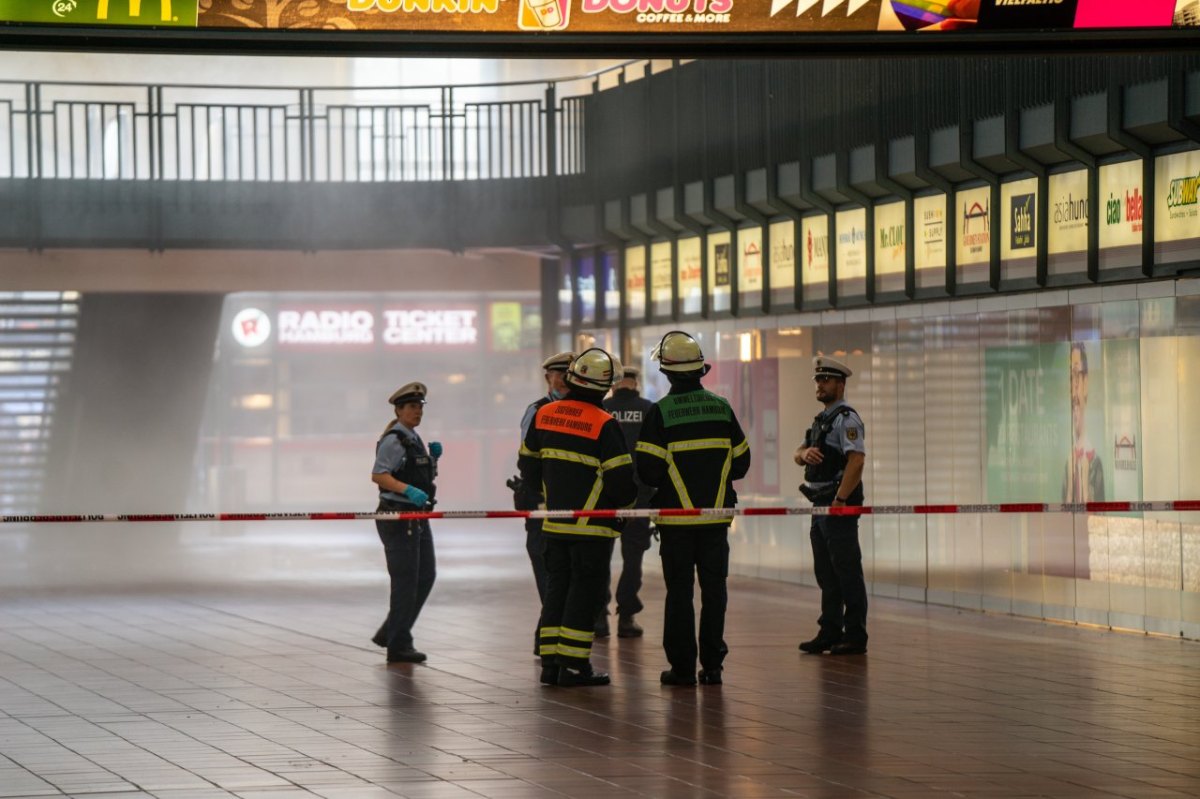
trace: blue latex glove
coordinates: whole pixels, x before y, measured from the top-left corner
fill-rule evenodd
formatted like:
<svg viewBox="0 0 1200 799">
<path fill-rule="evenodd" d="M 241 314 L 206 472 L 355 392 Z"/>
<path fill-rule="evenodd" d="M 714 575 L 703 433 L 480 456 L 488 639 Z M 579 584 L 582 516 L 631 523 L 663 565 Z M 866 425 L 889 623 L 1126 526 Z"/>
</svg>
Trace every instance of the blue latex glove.
<svg viewBox="0 0 1200 799">
<path fill-rule="evenodd" d="M 435 441 L 429 443 L 428 448 L 430 455 L 436 459 L 440 458 L 443 452 L 443 446 L 441 442 Z"/>
<path fill-rule="evenodd" d="M 405 489 L 403 494 L 411 503 L 422 509 L 428 503 L 429 497 L 427 493 L 420 489 L 410 484 Z"/>
</svg>

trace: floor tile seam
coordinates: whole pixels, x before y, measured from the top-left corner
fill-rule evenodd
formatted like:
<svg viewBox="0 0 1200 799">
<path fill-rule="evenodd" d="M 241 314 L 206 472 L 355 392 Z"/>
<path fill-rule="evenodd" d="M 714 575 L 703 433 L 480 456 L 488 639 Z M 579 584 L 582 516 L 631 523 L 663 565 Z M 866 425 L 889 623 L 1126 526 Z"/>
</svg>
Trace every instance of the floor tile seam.
<svg viewBox="0 0 1200 799">
<path fill-rule="evenodd" d="M 943 615 L 952 610 L 955 615 L 964 612 L 1023 625 L 1039 625 L 1049 629 L 1074 629 L 1082 632 L 1093 631 L 1092 627 L 1082 627 L 1072 622 L 1033 618 L 1000 612 L 946 605 L 936 605 L 913 602 L 914 607 L 926 608 L 928 616 L 935 612 Z M 946 629 L 957 633 L 986 638 L 1017 636 L 1030 639 L 1031 644 L 1046 643 L 1045 639 L 1018 633 L 1005 633 L 998 631 L 980 631 L 977 625 L 947 620 L 939 621 L 939 629 Z M 928 628 L 932 621 L 928 618 L 914 618 L 908 615 L 875 610 L 871 616 L 877 623 L 881 620 L 912 626 Z M 1130 631 L 1120 628 L 1099 628 L 1103 633 L 1143 638 L 1154 641 L 1161 639 L 1140 631 Z M 797 588 L 809 589 L 814 593 L 820 590 L 813 586 L 805 586 L 762 578 L 743 577 L 740 581 L 752 583 L 760 582 Z M 755 598 L 775 604 L 794 605 L 793 599 L 764 591 L 760 591 Z M 1065 643 L 1085 645 L 1087 641 L 1070 641 L 1054 640 L 1059 645 Z M 1181 639 L 1182 643 L 1200 646 L 1200 641 Z M 907 601 L 883 597 L 877 597 L 883 600 L 898 602 Z M 1166 642 L 1175 641 L 1173 636 L 1161 638 Z"/>
<path fill-rule="evenodd" d="M 140 786 L 136 786 L 136 784 L 114 772 L 87 756 L 79 752 L 62 742 L 52 738 L 48 738 L 58 746 L 70 752 L 80 759 L 93 765 L 97 770 L 105 773 L 111 776 L 115 781 L 119 781 L 127 784 L 134 785 L 140 790 Z M 54 783 L 47 781 L 47 784 L 54 785 Z M 37 776 L 36 772 L 30 772 Z"/>
</svg>

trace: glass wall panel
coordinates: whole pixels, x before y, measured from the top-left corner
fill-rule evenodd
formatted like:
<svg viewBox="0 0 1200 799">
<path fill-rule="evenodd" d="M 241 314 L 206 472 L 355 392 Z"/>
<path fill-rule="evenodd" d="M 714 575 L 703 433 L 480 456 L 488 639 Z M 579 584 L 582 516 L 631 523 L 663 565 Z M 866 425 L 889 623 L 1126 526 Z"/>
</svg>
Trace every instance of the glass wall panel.
<svg viewBox="0 0 1200 799">
<path fill-rule="evenodd" d="M 754 467 L 737 488 L 743 506 L 806 506 L 795 490 L 803 475 L 791 456 L 818 410 L 811 379 L 811 355 L 824 352 L 846 360 L 854 371 L 846 396 L 867 423 L 866 502 L 871 505 L 1036 503 L 1200 499 L 1200 297 L 1169 297 L 1039 307 L 1034 295 L 1013 295 L 1000 309 L 982 312 L 970 301 L 896 307 L 895 313 L 836 312 L 779 317 L 775 330 L 743 319 L 682 325 L 698 336 L 713 368 L 705 384 L 730 398 L 751 440 Z M 1200 638 L 1200 513 L 1084 513 L 871 514 L 859 523 L 865 571 L 874 594 Z M 813 585 L 807 516 L 739 518 L 731 540 L 731 568 L 740 573 Z M 645 354 L 669 326 L 638 329 L 629 339 Z M 660 397 L 667 384 L 650 369 L 646 394 Z"/>
</svg>

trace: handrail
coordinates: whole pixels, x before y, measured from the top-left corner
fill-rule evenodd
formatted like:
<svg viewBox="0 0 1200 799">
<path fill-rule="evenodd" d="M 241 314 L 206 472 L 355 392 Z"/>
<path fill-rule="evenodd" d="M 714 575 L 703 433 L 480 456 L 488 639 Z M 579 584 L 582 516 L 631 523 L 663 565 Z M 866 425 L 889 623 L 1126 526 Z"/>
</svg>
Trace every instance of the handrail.
<svg viewBox="0 0 1200 799">
<path fill-rule="evenodd" d="M 322 86 L 282 84 L 277 85 L 161 83 L 94 81 L 31 80 L 0 79 L 0 85 L 21 85 L 33 83 L 43 86 L 80 86 L 142 88 L 153 86 L 181 89 L 202 89 L 262 91 L 407 91 L 436 90 L 449 87 L 455 89 L 486 88 L 501 88 L 569 83 L 588 80 L 641 63 L 647 63 L 651 59 L 633 59 L 577 75 L 561 77 L 478 83 L 451 83 L 371 86 L 363 85 L 328 85 Z"/>
</svg>

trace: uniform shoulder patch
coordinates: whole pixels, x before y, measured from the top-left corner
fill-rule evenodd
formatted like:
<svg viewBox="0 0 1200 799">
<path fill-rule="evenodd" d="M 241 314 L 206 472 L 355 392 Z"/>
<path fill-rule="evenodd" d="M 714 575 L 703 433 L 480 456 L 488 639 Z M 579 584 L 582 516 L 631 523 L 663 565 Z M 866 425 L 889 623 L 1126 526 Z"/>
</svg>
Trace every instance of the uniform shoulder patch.
<svg viewBox="0 0 1200 799">
<path fill-rule="evenodd" d="M 593 440 L 597 440 L 605 423 L 613 420 L 612 416 L 603 409 L 586 403 L 569 400 L 562 400 L 548 404 L 539 410 L 535 419 L 535 428 L 547 432 L 555 432 L 587 438 Z"/>
<path fill-rule="evenodd" d="M 732 410 L 725 399 L 706 390 L 678 394 L 669 394 L 658 402 L 665 427 L 672 427 L 679 424 L 702 422 L 729 422 L 732 418 Z"/>
<path fill-rule="evenodd" d="M 856 441 L 858 438 L 858 428 L 854 426 L 846 427 L 845 433 L 848 440 L 852 441 Z"/>
</svg>

